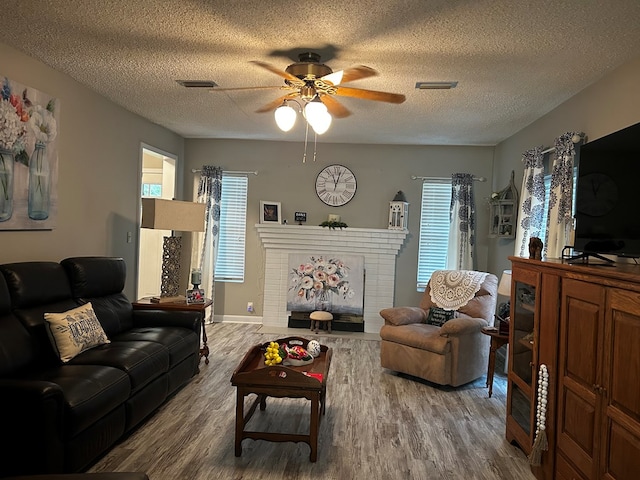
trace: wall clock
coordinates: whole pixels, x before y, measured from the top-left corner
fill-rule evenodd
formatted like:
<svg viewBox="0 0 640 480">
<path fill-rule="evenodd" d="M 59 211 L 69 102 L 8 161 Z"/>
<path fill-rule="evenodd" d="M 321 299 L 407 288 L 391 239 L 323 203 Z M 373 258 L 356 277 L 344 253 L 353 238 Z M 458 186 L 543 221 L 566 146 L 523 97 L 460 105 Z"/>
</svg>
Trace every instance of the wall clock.
<svg viewBox="0 0 640 480">
<path fill-rule="evenodd" d="M 336 165 L 330 165 L 321 170 L 316 179 L 315 188 L 319 199 L 327 205 L 336 207 L 344 205 L 350 201 L 354 196 L 356 192 L 357 184 L 355 176 L 351 170 L 345 166 L 334 164 Z"/>
</svg>

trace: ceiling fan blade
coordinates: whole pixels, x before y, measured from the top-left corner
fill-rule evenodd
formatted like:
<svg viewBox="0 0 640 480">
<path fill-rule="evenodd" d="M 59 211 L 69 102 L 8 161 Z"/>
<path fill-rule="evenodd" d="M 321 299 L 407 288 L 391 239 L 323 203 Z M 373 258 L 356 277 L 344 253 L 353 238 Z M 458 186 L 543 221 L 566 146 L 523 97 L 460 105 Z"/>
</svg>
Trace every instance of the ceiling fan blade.
<svg viewBox="0 0 640 480">
<path fill-rule="evenodd" d="M 299 78 L 291 74 L 272 65 L 265 62 L 257 61 L 250 61 L 254 64 L 268 70 L 273 73 L 285 79 L 293 82 L 300 83 L 301 81 Z"/>
<path fill-rule="evenodd" d="M 343 118 L 351 115 L 351 112 L 345 107 L 336 99 L 331 95 L 320 95 L 319 97 L 322 102 L 327 108 L 328 112 L 334 117 L 339 118 Z"/>
<path fill-rule="evenodd" d="M 282 96 L 268 103 L 255 111 L 257 113 L 264 113 L 269 112 L 274 110 L 282 104 L 284 100 L 298 96 L 298 92 L 293 92 Z"/>
<path fill-rule="evenodd" d="M 340 87 L 336 87 L 336 91 L 335 95 L 357 98 L 368 100 L 380 101 L 397 104 L 403 103 L 406 99 L 405 95 L 386 92 L 338 86 Z"/>
<path fill-rule="evenodd" d="M 216 87 L 208 89 L 210 92 L 223 91 L 249 90 L 255 90 L 278 89 L 284 89 L 288 87 L 280 85 L 278 86 L 265 86 L 243 87 L 232 87 L 226 88 Z"/>
<path fill-rule="evenodd" d="M 377 71 L 369 67 L 362 65 L 349 68 L 343 71 L 342 79 L 341 83 L 346 83 L 357 80 L 374 76 L 378 75 Z"/>
</svg>

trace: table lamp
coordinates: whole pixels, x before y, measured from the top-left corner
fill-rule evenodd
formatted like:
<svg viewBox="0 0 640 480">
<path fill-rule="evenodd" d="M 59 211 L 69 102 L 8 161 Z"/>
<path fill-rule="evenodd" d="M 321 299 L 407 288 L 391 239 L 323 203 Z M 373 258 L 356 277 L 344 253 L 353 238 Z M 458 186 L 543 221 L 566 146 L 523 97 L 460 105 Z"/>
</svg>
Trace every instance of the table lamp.
<svg viewBox="0 0 640 480">
<path fill-rule="evenodd" d="M 176 236 L 174 231 L 193 231 L 200 232 L 204 231 L 205 209 L 205 204 L 155 198 L 142 198 L 142 218 L 141 227 L 150 229 L 171 230 L 171 236 L 165 236 L 163 240 L 161 287 L 161 297 L 174 297 L 178 295 L 179 289 L 180 272 L 181 236 Z"/>
</svg>

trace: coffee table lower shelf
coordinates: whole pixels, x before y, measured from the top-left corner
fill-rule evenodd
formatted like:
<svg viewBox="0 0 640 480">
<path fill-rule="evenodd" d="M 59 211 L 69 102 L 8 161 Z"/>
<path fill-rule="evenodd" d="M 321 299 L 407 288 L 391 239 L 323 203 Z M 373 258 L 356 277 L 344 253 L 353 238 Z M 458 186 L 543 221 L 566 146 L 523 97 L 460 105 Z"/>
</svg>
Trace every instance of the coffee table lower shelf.
<svg viewBox="0 0 640 480">
<path fill-rule="evenodd" d="M 231 377 L 232 384 L 237 387 L 235 442 L 235 457 L 242 455 L 242 443 L 244 439 L 262 440 L 274 442 L 304 442 L 310 446 L 310 462 L 317 462 L 319 424 L 325 412 L 327 374 L 330 366 L 331 349 L 321 345 L 321 354 L 310 365 L 298 367 L 286 366 L 265 366 L 263 359 L 265 345 L 255 345 L 245 356 Z M 244 430 L 259 405 L 262 412 L 266 409 L 267 397 L 284 398 L 304 398 L 310 401 L 310 417 L 308 434 L 281 433 Z M 297 341 L 305 346 L 309 341 L 298 336 L 277 340 L 278 343 Z M 255 393 L 255 399 L 245 414 L 244 408 L 245 397 Z M 307 376 L 303 372 L 319 373 L 323 374 L 322 381 Z"/>
</svg>

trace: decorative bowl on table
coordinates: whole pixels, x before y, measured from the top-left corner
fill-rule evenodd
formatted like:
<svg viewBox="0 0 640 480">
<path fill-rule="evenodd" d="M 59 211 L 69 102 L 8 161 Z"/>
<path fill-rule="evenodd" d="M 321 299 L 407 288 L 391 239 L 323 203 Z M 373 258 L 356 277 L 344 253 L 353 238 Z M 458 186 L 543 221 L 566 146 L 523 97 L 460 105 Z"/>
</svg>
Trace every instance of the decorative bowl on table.
<svg viewBox="0 0 640 480">
<path fill-rule="evenodd" d="M 276 340 L 264 345 L 264 349 L 265 365 L 270 366 L 281 364 L 285 366 L 300 366 L 307 365 L 313 362 L 314 356 L 303 347 L 303 342 L 295 340 L 288 342 L 284 342 L 278 343 Z"/>
</svg>

